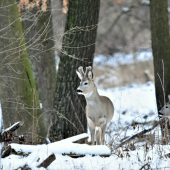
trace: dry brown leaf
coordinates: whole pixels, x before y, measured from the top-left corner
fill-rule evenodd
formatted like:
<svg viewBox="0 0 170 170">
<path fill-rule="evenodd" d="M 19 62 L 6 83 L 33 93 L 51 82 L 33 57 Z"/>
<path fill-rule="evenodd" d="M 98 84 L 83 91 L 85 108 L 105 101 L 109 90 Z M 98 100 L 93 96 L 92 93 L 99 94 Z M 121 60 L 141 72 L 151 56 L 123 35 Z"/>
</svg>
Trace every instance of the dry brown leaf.
<svg viewBox="0 0 170 170">
<path fill-rule="evenodd" d="M 29 0 L 24 0 L 25 5 L 26 7 L 29 3 Z"/>
<path fill-rule="evenodd" d="M 32 1 L 30 4 L 31 9 L 32 8 L 34 8 L 34 3 Z"/>
<path fill-rule="evenodd" d="M 63 0 L 63 4 L 64 8 L 68 3 L 68 0 Z"/>
<path fill-rule="evenodd" d="M 114 5 L 117 5 L 122 3 L 122 0 L 115 0 Z"/>
<path fill-rule="evenodd" d="M 103 6 L 104 9 L 107 9 L 108 7 L 108 3 L 105 3 Z"/>
<path fill-rule="evenodd" d="M 65 6 L 62 8 L 62 12 L 66 14 L 68 10 L 68 8 L 69 7 Z"/>
<path fill-rule="evenodd" d="M 119 149 L 118 153 L 118 157 L 121 153 L 121 152 Z"/>
<path fill-rule="evenodd" d="M 127 151 L 126 157 L 130 157 L 129 153 Z"/>
<path fill-rule="evenodd" d="M 47 6 L 45 2 L 41 7 L 41 10 L 46 12 Z"/>
</svg>

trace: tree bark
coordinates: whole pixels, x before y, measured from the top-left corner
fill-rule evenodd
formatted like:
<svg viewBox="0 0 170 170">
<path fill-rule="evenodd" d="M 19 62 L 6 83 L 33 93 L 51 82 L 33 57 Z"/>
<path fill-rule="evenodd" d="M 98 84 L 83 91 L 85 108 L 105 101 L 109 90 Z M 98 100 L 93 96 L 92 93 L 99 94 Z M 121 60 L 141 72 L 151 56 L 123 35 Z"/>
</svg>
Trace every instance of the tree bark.
<svg viewBox="0 0 170 170">
<path fill-rule="evenodd" d="M 170 69 L 169 65 L 170 61 L 170 42 L 169 33 L 168 18 L 168 14 L 167 10 L 168 6 L 167 4 L 167 0 L 161 0 L 163 1 L 157 0 L 150 0 L 150 10 L 151 28 L 152 44 L 152 48 L 154 59 L 154 66 L 155 78 L 156 98 L 157 102 L 158 114 L 160 117 L 159 111 L 164 105 L 168 100 L 168 94 L 170 94 Z M 163 129 L 166 127 L 163 124 L 162 129 L 162 134 L 164 134 Z M 162 81 L 163 87 L 162 89 L 161 81 Z M 165 101 L 164 98 L 164 93 L 165 95 Z M 170 127 L 167 128 L 170 129 Z M 164 92 L 163 90 L 164 87 Z"/>
<path fill-rule="evenodd" d="M 92 66 L 95 49 L 95 44 L 97 29 L 98 20 L 99 14 L 100 0 L 88 0 L 84 1 L 76 0 L 69 0 L 67 19 L 65 27 L 65 35 L 63 39 L 62 49 L 61 50 L 62 52 L 60 56 L 59 68 L 57 76 L 57 80 L 55 92 L 54 103 L 54 107 L 57 112 L 53 112 L 53 124 L 50 130 L 50 140 L 54 141 L 69 137 L 87 131 L 87 122 L 85 112 L 85 107 L 86 103 L 84 97 L 76 95 L 76 89 L 80 82 L 76 74 L 76 70 L 81 64 L 84 68 L 90 65 Z"/>
<path fill-rule="evenodd" d="M 45 137 L 45 131 L 42 114 L 41 110 L 39 106 L 39 100 L 36 89 L 35 83 L 33 77 L 32 72 L 25 45 L 25 41 L 23 35 L 22 26 L 20 20 L 19 12 L 17 7 L 16 0 L 0 0 L 1 9 L 0 10 L 0 56 L 0 97 L 2 109 L 4 128 L 6 128 L 15 122 L 20 121 L 24 122 L 23 127 L 17 130 L 17 134 L 26 136 L 27 143 L 34 142 L 41 142 L 36 140 L 42 138 L 40 137 Z M 36 139 L 36 134 L 38 136 Z"/>
<path fill-rule="evenodd" d="M 55 61 L 54 48 L 52 19 L 51 8 L 51 0 L 47 0 L 47 11 L 45 12 L 40 10 L 40 8 L 36 7 L 35 6 L 32 10 L 31 8 L 27 10 L 22 11 L 22 23 L 23 29 L 25 33 L 25 38 L 26 44 L 28 49 L 27 49 L 32 68 L 35 81 L 39 96 L 39 98 L 42 104 L 42 109 L 44 121 L 44 123 L 46 130 L 47 135 L 48 133 L 51 121 L 51 116 L 50 112 L 53 108 L 54 93 L 56 80 L 56 70 Z"/>
</svg>

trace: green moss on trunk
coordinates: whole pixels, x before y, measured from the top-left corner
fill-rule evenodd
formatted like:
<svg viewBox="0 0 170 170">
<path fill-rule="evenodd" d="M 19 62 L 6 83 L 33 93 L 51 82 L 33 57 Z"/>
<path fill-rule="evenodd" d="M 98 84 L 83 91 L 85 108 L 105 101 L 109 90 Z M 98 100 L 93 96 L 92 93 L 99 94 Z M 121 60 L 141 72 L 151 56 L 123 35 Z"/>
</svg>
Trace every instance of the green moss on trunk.
<svg viewBox="0 0 170 170">
<path fill-rule="evenodd" d="M 26 46 L 28 47 L 27 51 L 29 56 L 29 60 L 31 61 L 32 65 L 31 65 L 35 82 L 37 89 L 39 98 L 42 104 L 42 108 L 44 124 L 46 129 L 46 133 L 48 133 L 51 121 L 51 115 L 50 113 L 53 108 L 54 93 L 56 80 L 56 68 L 54 50 L 54 45 L 53 36 L 52 15 L 51 10 L 44 11 L 40 11 L 40 7 L 34 7 L 33 9 L 29 9 L 25 9 L 21 11 L 21 17 L 22 17 L 24 13 L 28 12 L 28 10 L 30 15 L 25 19 L 22 22 L 22 24 L 23 30 L 27 32 L 28 33 L 24 36 L 25 38 Z M 51 0 L 47 0 L 47 9 L 51 9 Z M 37 47 L 35 48 L 28 48 L 32 45 Z"/>
<path fill-rule="evenodd" d="M 45 137 L 45 132 L 43 120 L 41 110 L 39 107 L 39 100 L 29 61 L 27 51 L 25 45 L 25 41 L 23 37 L 23 33 L 18 8 L 15 0 L 5 0 L 7 1 L 0 0 L 0 4 L 4 6 L 9 6 L 4 8 L 0 11 L 1 17 L 1 22 L 0 29 L 6 28 L 0 34 L 5 36 L 0 38 L 1 43 L 0 52 L 1 50 L 0 59 L 1 91 L 1 99 L 3 118 L 5 128 L 16 121 L 20 120 L 24 122 L 24 124 L 18 131 L 19 134 L 27 135 L 28 142 L 31 142 L 33 135 L 34 137 L 33 141 L 35 141 L 35 133 L 39 136 Z"/>
</svg>

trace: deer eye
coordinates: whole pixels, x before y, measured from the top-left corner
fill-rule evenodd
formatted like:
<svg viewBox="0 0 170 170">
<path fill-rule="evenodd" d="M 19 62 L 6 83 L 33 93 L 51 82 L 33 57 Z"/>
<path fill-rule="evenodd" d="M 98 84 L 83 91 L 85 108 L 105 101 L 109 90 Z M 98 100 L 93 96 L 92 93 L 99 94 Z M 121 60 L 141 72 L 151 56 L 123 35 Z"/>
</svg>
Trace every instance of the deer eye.
<svg viewBox="0 0 170 170">
<path fill-rule="evenodd" d="M 87 85 L 89 83 L 84 83 L 84 85 Z"/>
</svg>

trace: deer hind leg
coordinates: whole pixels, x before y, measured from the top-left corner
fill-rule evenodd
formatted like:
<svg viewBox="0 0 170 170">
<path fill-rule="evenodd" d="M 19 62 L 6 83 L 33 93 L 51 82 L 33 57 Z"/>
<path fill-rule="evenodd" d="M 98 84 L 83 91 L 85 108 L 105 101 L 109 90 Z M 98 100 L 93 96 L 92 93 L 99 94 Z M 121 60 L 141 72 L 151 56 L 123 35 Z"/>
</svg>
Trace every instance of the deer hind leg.
<svg viewBox="0 0 170 170">
<path fill-rule="evenodd" d="M 97 145 L 100 145 L 100 141 L 101 133 L 101 128 L 99 128 L 96 133 L 96 141 Z"/>
<path fill-rule="evenodd" d="M 106 124 L 102 126 L 101 129 L 101 140 L 103 146 L 105 141 L 105 136 Z"/>
</svg>

